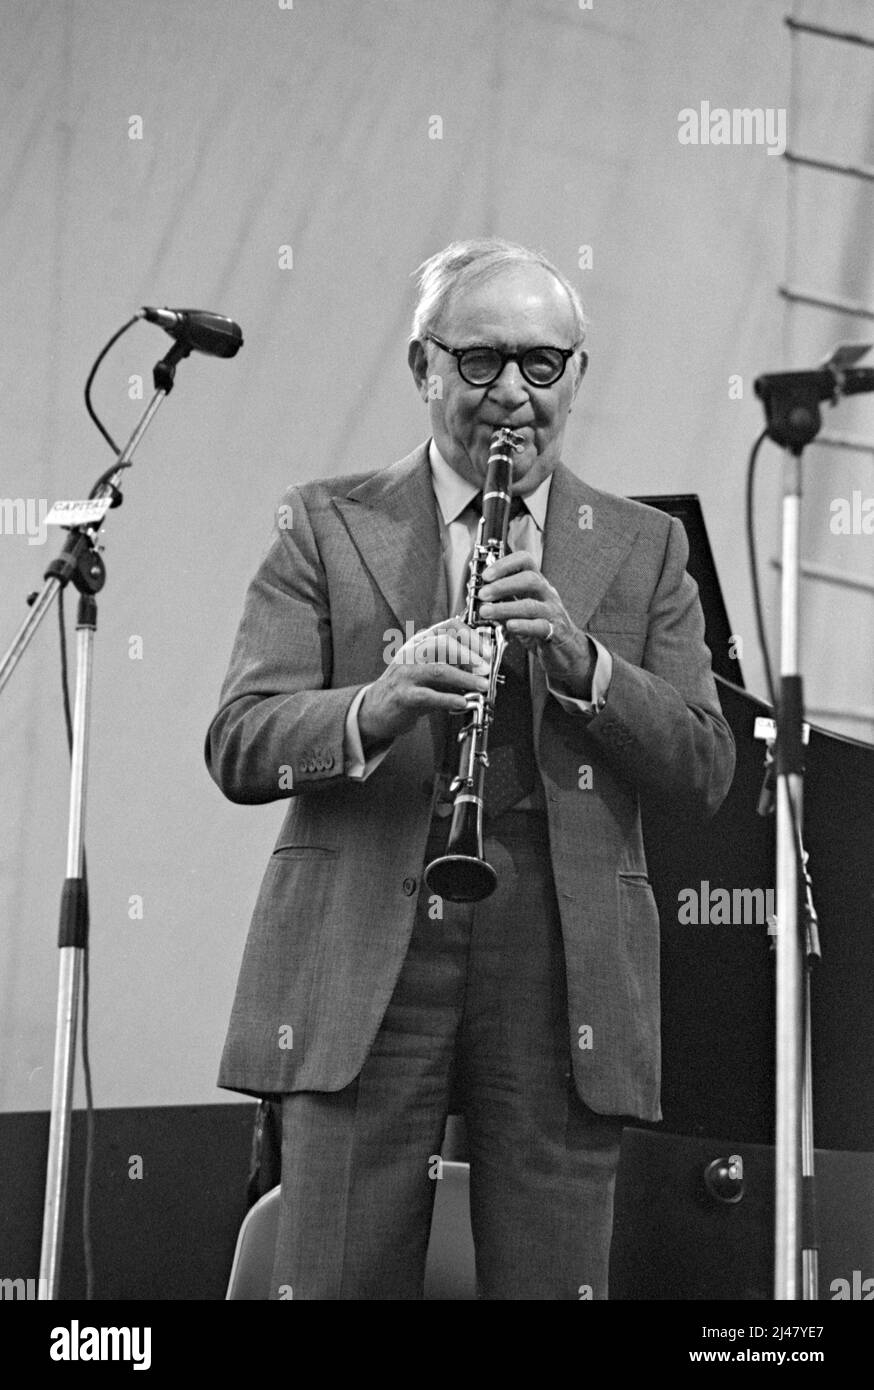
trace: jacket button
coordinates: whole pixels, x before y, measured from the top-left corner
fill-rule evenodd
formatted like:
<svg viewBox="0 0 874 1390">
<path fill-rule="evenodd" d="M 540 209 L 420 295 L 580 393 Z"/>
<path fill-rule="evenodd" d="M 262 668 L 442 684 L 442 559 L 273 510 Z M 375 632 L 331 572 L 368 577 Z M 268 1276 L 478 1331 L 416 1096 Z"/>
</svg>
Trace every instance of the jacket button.
<svg viewBox="0 0 874 1390">
<path fill-rule="evenodd" d="M 314 758 L 310 758 L 307 763 L 307 771 L 313 774 L 316 770 L 316 763 Z"/>
<path fill-rule="evenodd" d="M 335 760 L 332 753 L 327 753 L 324 759 L 324 766 L 326 770 L 330 770 L 334 765 Z"/>
<path fill-rule="evenodd" d="M 301 774 L 305 774 L 308 770 L 308 765 L 306 759 L 302 759 L 299 763 L 298 769 Z"/>
<path fill-rule="evenodd" d="M 406 877 L 403 881 L 403 892 L 408 896 L 412 896 L 416 889 L 417 885 L 417 880 L 413 877 Z"/>
</svg>

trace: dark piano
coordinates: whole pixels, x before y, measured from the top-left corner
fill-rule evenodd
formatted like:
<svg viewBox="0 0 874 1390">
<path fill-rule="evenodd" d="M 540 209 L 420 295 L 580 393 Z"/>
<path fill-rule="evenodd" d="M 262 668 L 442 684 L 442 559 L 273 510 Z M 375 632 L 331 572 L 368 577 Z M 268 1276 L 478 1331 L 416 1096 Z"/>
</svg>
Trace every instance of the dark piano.
<svg viewBox="0 0 874 1390">
<path fill-rule="evenodd" d="M 755 813 L 763 778 L 764 744 L 752 737 L 756 716 L 771 716 L 771 708 L 745 691 L 699 503 L 696 496 L 638 498 L 682 519 L 690 542 L 689 570 L 699 585 L 722 708 L 737 743 L 737 771 L 728 799 L 710 824 L 688 823 L 655 806 L 645 808 L 647 855 L 661 919 L 663 1026 L 663 1128 L 682 1134 L 727 1134 L 748 1142 L 773 1143 L 774 1103 L 774 956 L 766 925 L 681 924 L 679 917 L 682 890 L 727 889 L 731 895 L 749 889 L 775 890 L 775 816 L 762 818 Z M 874 746 L 811 726 L 804 785 L 804 834 L 820 927 L 822 958 L 814 970 L 812 992 L 813 1084 L 816 1146 L 874 1152 Z"/>
</svg>

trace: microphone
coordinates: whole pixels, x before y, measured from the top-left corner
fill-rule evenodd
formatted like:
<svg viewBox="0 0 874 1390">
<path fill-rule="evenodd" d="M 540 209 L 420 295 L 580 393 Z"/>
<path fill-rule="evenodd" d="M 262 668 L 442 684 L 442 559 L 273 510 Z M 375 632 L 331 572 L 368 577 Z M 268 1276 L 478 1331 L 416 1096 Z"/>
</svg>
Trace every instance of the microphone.
<svg viewBox="0 0 874 1390">
<path fill-rule="evenodd" d="M 224 358 L 233 358 L 243 344 L 242 331 L 238 324 L 229 318 L 212 312 L 192 309 L 174 309 L 143 306 L 138 316 L 163 328 L 181 344 L 189 349 Z"/>
<path fill-rule="evenodd" d="M 874 391 L 874 368 L 849 368 L 825 367 L 817 370 L 769 374 L 758 377 L 754 384 L 756 395 L 765 402 L 774 394 L 784 390 L 792 391 L 811 389 L 817 401 L 830 400 L 835 398 Z"/>
<path fill-rule="evenodd" d="M 755 393 L 763 403 L 767 420 L 767 434 L 776 443 L 788 449 L 798 457 L 805 446 L 815 438 L 821 427 L 820 402 L 829 401 L 833 407 L 844 397 L 874 391 L 874 369 L 857 367 L 856 363 L 871 350 L 872 343 L 838 344 L 827 360 L 814 370 L 769 374 L 758 377 L 754 384 Z"/>
</svg>

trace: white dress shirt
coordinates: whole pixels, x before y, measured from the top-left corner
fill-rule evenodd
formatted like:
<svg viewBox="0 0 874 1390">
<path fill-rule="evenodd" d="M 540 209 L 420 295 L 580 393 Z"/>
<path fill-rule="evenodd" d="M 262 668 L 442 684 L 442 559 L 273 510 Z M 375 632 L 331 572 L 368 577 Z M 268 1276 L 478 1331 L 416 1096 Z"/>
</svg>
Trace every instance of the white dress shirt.
<svg viewBox="0 0 874 1390">
<path fill-rule="evenodd" d="M 478 514 L 469 506 L 480 489 L 457 473 L 445 460 L 432 439 L 429 448 L 429 459 L 441 533 L 441 546 L 448 593 L 451 597 L 450 614 L 463 612 L 470 559 L 477 532 Z M 525 508 L 509 522 L 508 543 L 512 550 L 526 550 L 540 567 L 543 553 L 543 537 L 551 480 L 550 475 L 525 499 Z M 566 711 L 589 719 L 606 696 L 612 674 L 612 656 L 597 640 L 587 634 L 596 659 L 593 675 L 591 700 L 576 699 L 552 688 L 547 677 L 547 689 Z M 363 697 L 370 686 L 365 686 L 356 696 L 347 713 L 344 742 L 344 771 L 351 779 L 364 780 L 380 763 L 388 751 L 386 746 L 367 759 L 362 746 L 357 715 Z M 535 658 L 529 653 L 529 662 Z"/>
</svg>

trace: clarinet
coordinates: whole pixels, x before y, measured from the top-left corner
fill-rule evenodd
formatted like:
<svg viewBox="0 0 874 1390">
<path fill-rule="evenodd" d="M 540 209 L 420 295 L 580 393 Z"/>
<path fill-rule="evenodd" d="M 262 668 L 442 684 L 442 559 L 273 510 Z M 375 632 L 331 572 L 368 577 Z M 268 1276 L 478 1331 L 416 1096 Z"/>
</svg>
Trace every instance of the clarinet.
<svg viewBox="0 0 874 1390">
<path fill-rule="evenodd" d="M 507 642 L 502 624 L 482 619 L 479 613 L 483 571 L 506 553 L 514 453 L 524 448 L 521 436 L 507 427 L 498 428 L 491 436 L 482 510 L 469 570 L 464 621 L 472 628 L 490 633 L 491 655 L 487 691 L 466 694 L 467 720 L 458 734 L 460 750 L 458 771 L 449 788 L 454 801 L 446 854 L 429 862 L 424 875 L 428 888 L 450 902 L 477 902 L 491 895 L 497 883 L 497 874 L 485 858 L 483 844 L 484 780 L 488 762 L 488 731 L 494 717 L 494 706 L 500 668 Z"/>
</svg>

